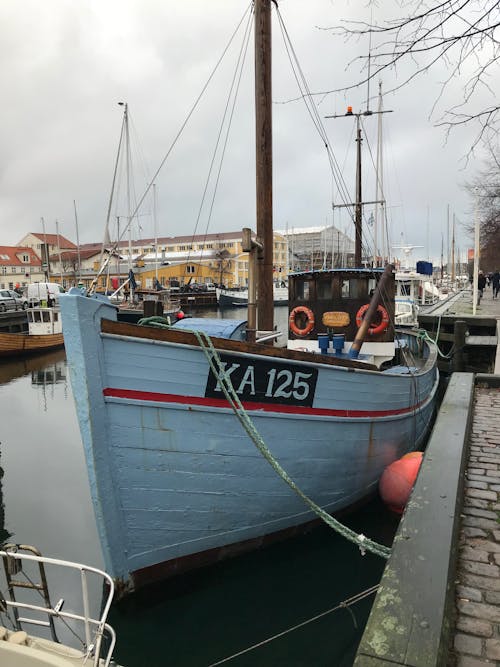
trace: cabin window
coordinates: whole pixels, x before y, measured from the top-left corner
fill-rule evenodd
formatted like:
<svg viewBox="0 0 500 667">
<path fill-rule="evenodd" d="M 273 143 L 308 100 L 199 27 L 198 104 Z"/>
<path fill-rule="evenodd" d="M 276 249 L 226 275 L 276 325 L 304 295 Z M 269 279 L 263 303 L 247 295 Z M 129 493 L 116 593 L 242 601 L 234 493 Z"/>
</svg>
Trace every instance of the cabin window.
<svg viewBox="0 0 500 667">
<path fill-rule="evenodd" d="M 331 300 L 333 297 L 332 281 L 329 276 L 318 280 L 317 285 L 317 299 Z"/>
<path fill-rule="evenodd" d="M 410 285 L 409 283 L 401 283 L 400 286 L 400 294 L 403 296 L 409 296 L 411 292 Z"/>
<path fill-rule="evenodd" d="M 48 311 L 44 311 L 43 310 L 42 315 L 43 322 L 50 322 L 50 312 Z"/>
<path fill-rule="evenodd" d="M 355 278 L 345 279 L 342 282 L 342 289 L 341 294 L 342 298 L 359 299 L 365 299 L 368 297 L 368 293 L 366 280 L 362 280 Z"/>
<path fill-rule="evenodd" d="M 310 282 L 305 280 L 298 280 L 295 284 L 295 298 L 298 300 L 310 300 Z"/>
<path fill-rule="evenodd" d="M 59 320 L 59 313 L 55 311 L 54 310 L 53 317 L 53 321 L 56 322 Z"/>
<path fill-rule="evenodd" d="M 40 323 L 41 321 L 41 315 L 40 311 L 34 311 L 33 316 L 33 321 L 37 323 Z"/>
</svg>

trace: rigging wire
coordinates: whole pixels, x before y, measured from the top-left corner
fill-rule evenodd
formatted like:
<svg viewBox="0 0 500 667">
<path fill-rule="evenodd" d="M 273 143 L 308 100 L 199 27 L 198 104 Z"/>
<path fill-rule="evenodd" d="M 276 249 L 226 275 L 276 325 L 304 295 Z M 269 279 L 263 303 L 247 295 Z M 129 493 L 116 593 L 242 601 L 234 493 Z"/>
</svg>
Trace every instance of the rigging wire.
<svg viewBox="0 0 500 667">
<path fill-rule="evenodd" d="M 134 218 L 152 187 L 165 163 L 172 152 L 198 105 L 219 68 L 247 15 L 251 10 L 253 3 L 251 2 L 247 7 L 208 77 L 199 94 L 192 105 L 186 117 L 182 123 L 173 140 L 141 197 L 127 224 L 121 232 L 119 237 L 112 247 L 110 253 L 104 262 L 101 262 L 101 266 L 90 288 L 90 293 L 94 290 L 100 277 L 106 268 L 112 254 L 117 248 L 121 240 L 128 230 L 130 224 L 130 220 Z"/>
<path fill-rule="evenodd" d="M 334 152 L 330 144 L 326 130 L 321 118 L 309 87 L 304 73 L 301 67 L 290 37 L 279 9 L 277 9 L 280 27 L 285 47 L 290 63 L 291 68 L 301 95 L 301 99 L 305 104 L 314 125 L 324 144 L 330 165 L 331 172 L 341 200 L 346 208 L 351 221 L 354 222 L 354 213 L 350 203 L 351 197 L 340 167 Z M 374 253 L 373 248 L 374 242 L 372 234 L 369 242 L 365 242 L 365 247 L 373 255 Z M 366 223 L 362 229 L 367 230 Z"/>
<path fill-rule="evenodd" d="M 219 160 L 219 164 L 208 214 L 203 241 L 203 248 L 204 248 L 216 196 L 224 158 L 233 118 L 247 52 L 251 34 L 252 18 L 251 12 L 249 13 L 243 36 L 242 44 L 241 45 L 227 98 L 218 133 L 198 212 L 189 248 L 188 259 L 188 263 L 190 260 L 190 256 L 196 234 L 201 217 L 217 156 L 225 124 L 227 119 L 227 126 Z M 198 264 L 198 272 L 202 266 Z M 203 249 L 200 260 L 200 263 L 203 255 Z"/>
<path fill-rule="evenodd" d="M 337 610 L 345 609 L 351 613 L 350 606 L 377 592 L 379 585 L 377 584 L 347 599 L 335 606 L 287 629 L 240 651 L 234 654 L 209 665 L 209 667 L 216 667 L 261 647 L 294 631 L 299 629 L 328 615 Z M 356 628 L 355 618 L 353 619 Z"/>
<path fill-rule="evenodd" d="M 277 13 L 280 27 L 285 47 L 295 79 L 304 102 L 314 125 L 326 149 L 331 171 L 344 204 L 348 203 L 350 198 L 347 186 L 344 179 L 336 157 L 331 147 L 326 130 L 321 118 L 304 74 L 283 19 L 281 12 L 277 8 Z M 355 217 L 351 214 L 352 221 Z"/>
</svg>

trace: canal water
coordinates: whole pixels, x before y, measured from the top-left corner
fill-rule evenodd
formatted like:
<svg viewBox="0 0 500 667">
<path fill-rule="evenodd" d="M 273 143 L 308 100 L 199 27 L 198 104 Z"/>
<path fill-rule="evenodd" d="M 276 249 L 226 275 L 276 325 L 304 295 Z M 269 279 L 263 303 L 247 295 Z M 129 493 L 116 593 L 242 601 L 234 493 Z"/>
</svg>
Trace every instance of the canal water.
<svg viewBox="0 0 500 667">
<path fill-rule="evenodd" d="M 208 667 L 255 644 L 260 647 L 222 664 L 231 666 L 350 667 L 373 601 L 373 594 L 346 608 L 342 603 L 378 584 L 385 562 L 371 554 L 362 555 L 356 547 L 322 524 L 308 533 L 170 581 L 138 593 L 114 606 L 110 620 L 117 632 L 116 660 L 125 667 Z M 66 365 L 63 351 L 23 361 L 0 362 L 0 399 L 1 413 L 0 462 L 0 540 L 35 545 L 45 555 L 103 567 L 103 561 L 91 502 L 84 457 Z M 390 546 L 398 521 L 376 500 L 343 520 L 355 530 Z M 224 316 L 239 318 L 237 310 Z M 316 621 L 300 624 L 321 614 Z M 280 634 L 296 626 L 301 626 L 289 633 Z"/>
</svg>

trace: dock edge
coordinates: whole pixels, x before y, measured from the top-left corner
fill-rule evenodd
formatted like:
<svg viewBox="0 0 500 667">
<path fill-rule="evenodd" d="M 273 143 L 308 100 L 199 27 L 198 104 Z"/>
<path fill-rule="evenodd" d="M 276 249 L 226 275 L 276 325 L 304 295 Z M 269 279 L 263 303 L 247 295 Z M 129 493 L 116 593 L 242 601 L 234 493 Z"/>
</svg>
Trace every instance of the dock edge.
<svg viewBox="0 0 500 667">
<path fill-rule="evenodd" d="M 451 377 L 432 432 L 415 486 L 395 537 L 390 558 L 385 569 L 366 627 L 357 651 L 354 667 L 381 667 L 388 666 L 429 667 L 446 665 L 453 616 L 459 524 L 463 498 L 464 481 L 472 414 L 475 380 L 474 373 L 454 373 Z"/>
</svg>

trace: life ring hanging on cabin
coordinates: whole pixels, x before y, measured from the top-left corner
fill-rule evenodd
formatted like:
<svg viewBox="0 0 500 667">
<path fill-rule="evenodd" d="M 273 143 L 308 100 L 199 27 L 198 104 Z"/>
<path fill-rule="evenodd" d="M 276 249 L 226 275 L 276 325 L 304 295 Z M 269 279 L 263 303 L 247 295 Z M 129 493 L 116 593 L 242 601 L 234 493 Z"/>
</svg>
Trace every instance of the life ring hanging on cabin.
<svg viewBox="0 0 500 667">
<path fill-rule="evenodd" d="M 311 309 L 305 306 L 296 306 L 291 312 L 289 318 L 289 326 L 291 331 L 297 336 L 303 337 L 309 334 L 313 330 L 315 322 L 314 314 Z M 306 318 L 306 324 L 304 328 L 298 328 L 296 321 L 296 316 L 299 314 L 303 314 Z"/>
<path fill-rule="evenodd" d="M 371 325 L 368 331 L 368 335 L 377 335 L 384 332 L 387 328 L 389 323 L 389 316 L 387 310 L 383 306 L 379 305 L 377 307 L 377 312 L 379 313 L 381 320 L 379 324 L 375 326 Z M 371 304 L 365 304 L 360 307 L 356 315 L 356 324 L 358 328 L 360 327 L 364 316 L 370 305 Z"/>
</svg>

